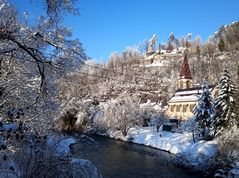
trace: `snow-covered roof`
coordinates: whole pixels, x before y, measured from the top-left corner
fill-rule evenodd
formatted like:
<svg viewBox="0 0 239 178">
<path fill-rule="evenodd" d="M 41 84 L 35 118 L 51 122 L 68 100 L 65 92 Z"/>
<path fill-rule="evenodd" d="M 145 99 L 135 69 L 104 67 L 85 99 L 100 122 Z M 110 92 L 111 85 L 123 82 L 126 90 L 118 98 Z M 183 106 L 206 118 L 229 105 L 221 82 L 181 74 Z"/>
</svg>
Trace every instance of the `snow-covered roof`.
<svg viewBox="0 0 239 178">
<path fill-rule="evenodd" d="M 169 104 L 171 102 L 184 102 L 197 101 L 199 97 L 202 92 L 201 87 L 194 87 L 196 88 L 180 89 L 177 91 L 176 92 L 174 96 L 169 100 Z M 214 89 L 214 86 L 212 85 L 208 87 L 210 92 Z"/>
<path fill-rule="evenodd" d="M 175 96 L 183 96 L 188 95 L 201 94 L 202 92 L 202 91 L 201 87 L 193 87 L 195 88 L 180 89 L 175 92 Z M 210 93 L 214 88 L 215 86 L 213 85 L 209 85 L 211 86 L 208 86 L 209 88 Z"/>
<path fill-rule="evenodd" d="M 175 96 L 188 95 L 199 94 L 203 91 L 201 90 L 192 90 L 188 91 L 179 91 L 175 93 Z"/>
<path fill-rule="evenodd" d="M 199 95 L 189 95 L 187 96 L 174 96 L 170 99 L 169 103 L 172 102 L 184 102 L 197 101 L 199 97 Z"/>
</svg>

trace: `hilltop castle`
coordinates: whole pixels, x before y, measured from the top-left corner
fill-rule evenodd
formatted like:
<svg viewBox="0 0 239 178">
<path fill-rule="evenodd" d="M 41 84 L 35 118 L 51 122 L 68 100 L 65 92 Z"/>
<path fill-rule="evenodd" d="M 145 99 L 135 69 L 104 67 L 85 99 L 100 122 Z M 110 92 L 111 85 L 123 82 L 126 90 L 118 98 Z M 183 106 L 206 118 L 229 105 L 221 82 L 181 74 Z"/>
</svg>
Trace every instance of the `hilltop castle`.
<svg viewBox="0 0 239 178">
<path fill-rule="evenodd" d="M 175 48 L 171 45 L 166 46 L 164 49 L 161 49 L 160 44 L 157 50 L 156 46 L 157 38 L 156 34 L 154 34 L 150 40 L 148 45 L 147 50 L 144 57 L 145 61 L 143 62 L 148 65 L 153 63 L 157 61 L 161 61 L 161 62 L 166 60 L 175 58 L 180 57 L 182 57 L 185 51 L 188 51 L 188 53 L 195 54 L 196 54 L 197 49 L 194 47 L 188 47 L 190 48 L 184 47 L 175 47 Z"/>
</svg>

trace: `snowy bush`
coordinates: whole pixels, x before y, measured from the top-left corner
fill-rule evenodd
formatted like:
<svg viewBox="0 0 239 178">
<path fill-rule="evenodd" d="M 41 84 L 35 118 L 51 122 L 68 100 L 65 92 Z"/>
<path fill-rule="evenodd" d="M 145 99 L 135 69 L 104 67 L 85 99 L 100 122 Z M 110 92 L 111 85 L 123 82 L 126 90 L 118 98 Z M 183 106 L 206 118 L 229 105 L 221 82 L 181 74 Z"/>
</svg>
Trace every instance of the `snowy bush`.
<svg viewBox="0 0 239 178">
<path fill-rule="evenodd" d="M 157 131 L 158 132 L 161 125 L 168 122 L 168 117 L 167 119 L 165 115 L 164 117 L 164 113 L 154 113 L 154 114 L 151 119 L 150 122 L 150 124 L 151 126 L 155 126 Z"/>
<path fill-rule="evenodd" d="M 87 113 L 83 112 L 78 112 L 76 116 L 77 119 L 75 123 L 75 127 L 80 130 L 83 131 L 84 127 L 86 127 L 87 123 L 88 125 L 89 119 L 89 115 L 88 117 Z"/>
<path fill-rule="evenodd" d="M 77 175 L 82 175 L 82 177 L 101 177 L 94 165 L 89 161 L 81 160 L 77 158 L 78 163 L 72 162 L 72 157 L 70 153 L 69 145 L 77 142 L 72 138 L 66 138 L 62 136 L 45 136 L 37 135 L 23 123 L 14 123 L 8 124 L 4 123 L 1 127 L 0 134 L 0 177 L 22 177 L 26 178 L 49 177 L 55 178 L 54 177 L 60 178 L 67 177 L 77 177 Z"/>
<path fill-rule="evenodd" d="M 15 142 L 17 148 L 14 153 L 10 154 L 0 154 L 0 158 L 1 162 L 0 167 L 0 177 L 16 177 L 33 178 L 41 177 L 52 178 L 59 178 L 72 177 L 76 178 L 78 177 L 95 178 L 102 177 L 95 167 L 90 161 L 86 160 L 82 160 L 78 158 L 73 158 L 69 153 L 69 146 L 71 143 L 75 143 L 75 140 L 71 138 L 67 138 L 47 137 L 37 137 L 33 135 L 29 135 L 28 139 L 23 140 L 21 141 Z"/>
<path fill-rule="evenodd" d="M 106 110 L 108 106 L 108 104 L 104 103 L 101 104 L 95 108 L 95 112 L 93 120 L 93 131 L 96 133 L 105 134 L 107 131 L 107 118 L 105 118 Z"/>
<path fill-rule="evenodd" d="M 9 158 L 7 154 L 3 153 L 0 153 L 0 163 L 1 161 L 0 168 L 0 177 L 5 178 L 19 178 L 21 176 L 21 172 L 18 165 L 10 158 Z"/>
<path fill-rule="evenodd" d="M 140 109 L 139 105 L 138 100 L 135 96 L 128 96 L 125 92 L 125 94 L 120 95 L 117 100 L 113 101 L 110 102 L 106 110 L 105 116 L 107 121 L 107 127 L 110 129 L 114 129 L 119 130 L 122 132 L 123 136 L 126 136 L 130 128 L 136 125 L 142 125 L 142 119 L 143 118 L 139 117 Z"/>
<path fill-rule="evenodd" d="M 188 133 L 194 132 L 198 132 L 198 123 L 195 118 L 196 117 L 193 117 L 185 121 L 181 122 L 177 130 L 176 131 L 181 133 L 186 132 L 190 132 Z"/>
<path fill-rule="evenodd" d="M 64 131 L 70 132 L 74 130 L 75 129 L 75 125 L 77 120 L 76 113 L 77 115 L 77 110 L 75 109 L 70 109 L 68 110 L 64 113 L 63 114 L 60 118 L 61 124 L 61 130 Z"/>
<path fill-rule="evenodd" d="M 96 130 L 96 126 L 94 122 L 95 118 L 99 116 L 98 113 L 102 112 L 101 111 L 99 106 L 95 105 L 95 101 L 93 100 L 84 100 L 77 98 L 73 98 L 68 101 L 63 102 L 61 106 L 62 110 L 60 114 L 61 116 L 55 120 L 57 121 L 55 122 L 60 122 L 60 124 L 58 124 L 58 128 L 60 128 L 60 130 L 72 132 L 70 131 L 76 131 L 85 133 L 88 132 L 92 132 L 95 128 Z"/>
<path fill-rule="evenodd" d="M 142 106 L 142 105 L 140 106 L 139 115 L 138 117 L 142 119 L 139 119 L 143 122 L 140 124 L 144 127 L 151 125 L 157 124 L 155 123 L 160 120 L 160 117 L 157 117 L 161 114 L 159 113 L 153 108 L 151 104 L 150 105 Z"/>
<path fill-rule="evenodd" d="M 230 168 L 234 163 L 239 161 L 239 129 L 235 130 L 235 132 L 229 132 L 225 133 L 216 139 L 218 139 L 218 153 L 215 159 L 216 166 L 219 168 L 225 169 L 226 168 Z"/>
</svg>

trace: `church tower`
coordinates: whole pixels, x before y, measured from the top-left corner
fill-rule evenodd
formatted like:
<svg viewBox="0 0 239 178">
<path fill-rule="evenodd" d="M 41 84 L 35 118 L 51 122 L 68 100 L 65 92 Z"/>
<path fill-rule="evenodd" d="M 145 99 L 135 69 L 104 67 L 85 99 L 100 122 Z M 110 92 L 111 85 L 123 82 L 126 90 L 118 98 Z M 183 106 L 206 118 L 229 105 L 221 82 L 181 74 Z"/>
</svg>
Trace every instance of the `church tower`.
<svg viewBox="0 0 239 178">
<path fill-rule="evenodd" d="M 178 81 L 178 89 L 185 89 L 192 88 L 192 78 L 189 65 L 188 62 L 186 54 L 185 55 L 182 62 L 180 70 L 180 73 Z"/>
</svg>

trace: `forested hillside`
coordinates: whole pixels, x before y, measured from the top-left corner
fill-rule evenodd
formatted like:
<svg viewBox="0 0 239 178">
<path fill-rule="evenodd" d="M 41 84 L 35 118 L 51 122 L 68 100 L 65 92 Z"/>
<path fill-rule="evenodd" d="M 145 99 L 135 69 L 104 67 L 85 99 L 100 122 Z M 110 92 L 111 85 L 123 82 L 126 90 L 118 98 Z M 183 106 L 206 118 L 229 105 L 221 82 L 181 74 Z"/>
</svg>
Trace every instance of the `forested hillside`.
<svg viewBox="0 0 239 178">
<path fill-rule="evenodd" d="M 98 64 L 92 61 L 86 61 L 85 63 L 77 72 L 71 73 L 59 80 L 60 99 L 65 100 L 67 95 L 63 93 L 69 90 L 73 92 L 67 94 L 74 96 L 80 99 L 92 99 L 100 101 L 105 101 L 116 98 L 121 93 L 127 92 L 130 95 L 135 94 L 140 98 L 141 102 L 146 102 L 148 99 L 154 102 L 159 102 L 169 99 L 174 93 L 177 88 L 177 82 L 181 61 L 184 56 L 184 53 L 187 53 L 194 84 L 199 86 L 206 81 L 210 84 L 216 84 L 220 77 L 223 67 L 227 66 L 232 74 L 234 80 L 238 79 L 238 56 L 239 54 L 236 46 L 237 44 L 229 40 L 231 38 L 236 39 L 237 32 L 238 28 L 237 22 L 227 26 L 227 28 L 234 32 L 230 34 L 227 30 L 223 30 L 225 26 L 221 27 L 215 35 L 210 37 L 205 43 L 201 43 L 200 38 L 197 36 L 195 40 L 188 39 L 188 35 L 184 38 L 176 39 L 171 32 L 168 43 L 163 49 L 167 49 L 170 45 L 172 49 L 166 54 L 158 54 L 163 56 L 163 60 L 157 58 L 150 62 L 153 64 L 148 64 L 148 59 L 145 53 L 140 53 L 139 50 L 132 48 L 127 49 L 121 53 L 112 53 L 108 63 L 104 64 Z M 225 37 L 224 43 L 226 47 L 221 49 L 219 37 Z M 180 48 L 184 50 L 172 56 L 169 54 Z M 161 51 L 164 51 L 160 45 L 159 44 Z M 228 47 L 233 45 L 233 47 Z"/>
</svg>

